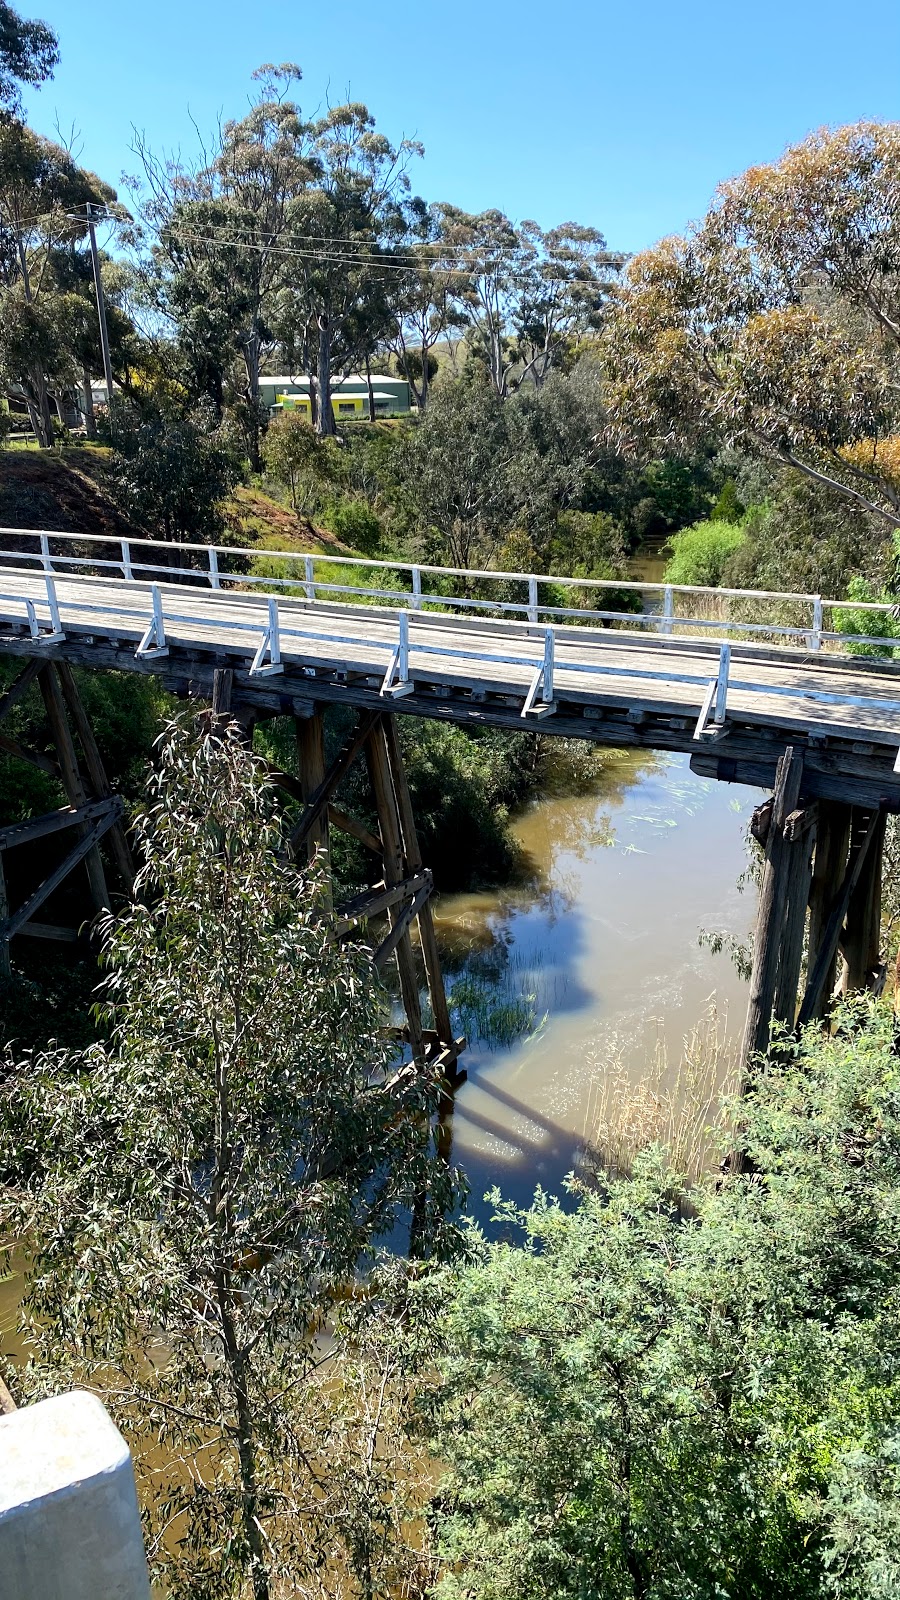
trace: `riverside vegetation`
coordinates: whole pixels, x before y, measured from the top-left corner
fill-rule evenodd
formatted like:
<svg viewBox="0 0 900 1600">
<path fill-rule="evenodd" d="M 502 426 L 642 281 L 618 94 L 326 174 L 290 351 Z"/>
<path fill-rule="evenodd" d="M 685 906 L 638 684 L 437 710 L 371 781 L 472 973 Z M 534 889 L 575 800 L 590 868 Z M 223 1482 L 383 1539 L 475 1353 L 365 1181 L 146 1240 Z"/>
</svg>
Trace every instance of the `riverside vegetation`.
<svg viewBox="0 0 900 1600">
<path fill-rule="evenodd" d="M 749 1600 L 780 1596 L 886 1600 L 900 1581 L 900 1066 L 895 1015 L 873 998 L 838 1006 L 826 1028 L 789 1040 L 720 1111 L 705 1082 L 703 1130 L 689 1128 L 645 1085 L 643 1113 L 607 1094 L 592 1171 L 519 1210 L 495 1196 L 498 1237 L 464 1221 L 464 1187 L 432 1136 L 438 1086 L 389 1053 L 380 1028 L 390 1006 L 363 947 L 328 940 L 318 880 L 283 863 L 284 816 L 260 760 L 291 765 L 282 727 L 258 730 L 255 756 L 230 734 L 169 729 L 142 804 L 153 742 L 172 711 L 149 683 L 112 676 L 81 684 L 110 771 L 132 805 L 143 862 L 137 898 L 104 922 L 101 1007 L 88 1015 L 97 962 L 21 965 L 4 992 L 0 1214 L 4 1250 L 24 1241 L 30 1360 L 9 1377 L 24 1398 L 83 1381 L 100 1390 L 135 1449 L 151 1562 L 170 1594 L 198 1600 L 435 1596 L 450 1600 Z M 0 0 L 0 380 L 24 397 L 34 450 L 4 412 L 0 507 L 5 525 L 86 528 L 85 503 L 111 534 L 252 544 L 259 567 L 278 543 L 364 555 L 621 580 L 641 542 L 667 540 L 673 581 L 893 597 L 900 488 L 895 348 L 900 324 L 900 126 L 870 123 L 813 135 L 775 163 L 726 184 L 697 228 L 627 262 L 588 224 L 542 229 L 413 194 L 414 145 L 392 145 L 360 104 L 307 118 L 296 100 L 297 68 L 261 69 L 248 113 L 223 124 L 196 160 L 173 165 L 140 146 L 141 181 L 126 210 L 108 185 L 21 121 L 17 83 L 41 83 L 58 58 L 53 33 Z M 434 724 L 407 736 L 406 753 L 422 842 L 445 887 L 475 887 L 522 871 L 506 820 L 531 793 L 592 780 L 590 753 Z M 331 381 L 352 368 L 405 375 L 417 405 L 410 419 L 336 427 Z M 97 416 L 88 396 L 99 361 L 85 206 L 103 206 L 108 229 L 102 263 L 116 389 Z M 4 822 L 59 801 L 50 779 L 0 760 Z M 315 425 L 259 405 L 259 377 L 281 369 L 309 376 Z M 7 722 L 21 743 L 44 747 L 42 715 L 26 696 Z M 77 452 L 54 411 L 61 390 L 86 393 Z M 337 877 L 355 884 L 361 862 L 342 844 Z"/>
<path fill-rule="evenodd" d="M 457 1222 L 461 1180 L 439 1160 L 429 1127 L 439 1086 L 390 1057 L 376 1027 L 384 1005 L 363 949 L 330 944 L 316 891 L 280 861 L 281 819 L 264 772 L 235 735 L 192 735 L 184 726 L 169 733 L 139 834 L 145 862 L 135 904 L 105 927 L 107 1039 L 80 1054 L 57 1046 L 8 1061 L 0 1129 L 3 1237 L 29 1241 L 24 1312 L 34 1357 L 15 1379 L 24 1395 L 85 1381 L 102 1394 L 134 1446 L 152 1561 L 173 1595 L 463 1594 L 481 1596 L 888 1596 L 898 1581 L 896 1425 L 900 1371 L 896 1218 L 900 1215 L 900 1067 L 894 1014 L 884 1003 L 862 1000 L 838 1011 L 830 1036 L 812 1030 L 764 1069 L 720 1123 L 719 1148 L 743 1153 L 719 1182 L 699 1170 L 689 1188 L 660 1143 L 634 1149 L 628 1177 L 604 1171 L 520 1212 L 495 1198 L 501 1243 Z M 411 1240 L 408 1256 L 386 1250 L 399 1225 Z"/>
</svg>

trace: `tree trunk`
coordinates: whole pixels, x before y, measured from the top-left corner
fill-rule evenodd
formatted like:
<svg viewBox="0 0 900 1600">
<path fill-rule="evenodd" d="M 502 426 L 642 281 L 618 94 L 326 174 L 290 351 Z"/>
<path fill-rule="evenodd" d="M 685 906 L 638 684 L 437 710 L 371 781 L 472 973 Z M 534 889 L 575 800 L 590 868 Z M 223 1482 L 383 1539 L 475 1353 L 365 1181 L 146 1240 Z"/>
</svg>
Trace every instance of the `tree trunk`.
<svg viewBox="0 0 900 1600">
<path fill-rule="evenodd" d="M 318 410 L 316 429 L 319 437 L 335 436 L 337 432 L 331 398 L 331 326 L 329 316 L 325 313 L 320 313 L 317 318 L 318 334 L 318 359 L 317 368 Z"/>
<path fill-rule="evenodd" d="M 375 405 L 374 390 L 372 380 L 369 355 L 367 353 L 365 367 L 368 393 L 369 415 L 369 420 L 374 422 L 376 416 Z"/>
<path fill-rule="evenodd" d="M 93 440 L 97 438 L 97 429 L 94 414 L 91 381 L 89 370 L 86 366 L 82 372 L 83 410 L 86 437 Z"/>
<path fill-rule="evenodd" d="M 252 470 L 257 473 L 261 468 L 260 440 L 259 391 L 260 341 L 258 330 L 255 326 L 244 344 L 244 349 L 248 380 L 248 453 Z"/>
<path fill-rule="evenodd" d="M 28 374 L 23 383 L 32 426 L 41 448 L 52 448 L 54 440 L 51 408 L 46 378 L 40 369 L 34 368 Z"/>
</svg>

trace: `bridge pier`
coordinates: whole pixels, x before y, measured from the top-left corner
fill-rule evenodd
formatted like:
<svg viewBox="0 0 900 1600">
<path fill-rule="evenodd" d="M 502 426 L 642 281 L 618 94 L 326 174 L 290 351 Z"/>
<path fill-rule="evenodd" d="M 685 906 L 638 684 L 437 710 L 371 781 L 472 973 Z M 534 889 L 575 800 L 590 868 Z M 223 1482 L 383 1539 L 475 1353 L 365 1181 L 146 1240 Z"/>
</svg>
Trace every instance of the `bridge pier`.
<svg viewBox="0 0 900 1600">
<path fill-rule="evenodd" d="M 124 891 L 129 892 L 134 882 L 134 866 L 122 821 L 123 805 L 111 789 L 96 740 L 70 665 L 65 660 L 29 659 L 0 702 L 0 725 L 35 681 L 42 697 L 56 759 L 0 734 L 0 749 L 61 782 L 70 803 L 48 814 L 0 829 L 0 977 L 10 977 L 10 941 L 18 935 L 71 943 L 78 939 L 78 929 L 38 921 L 36 914 L 63 882 L 83 864 L 86 873 L 89 905 L 95 913 L 109 908 L 111 902 L 106 865 L 99 847 L 103 838 L 109 846 L 111 863 Z M 4 857 L 14 848 L 67 831 L 72 842 L 69 851 L 17 908 L 10 907 Z"/>
<path fill-rule="evenodd" d="M 392 959 L 396 965 L 405 1023 L 394 1032 L 409 1045 L 414 1061 L 438 1069 L 447 1095 L 465 1078 L 456 1065 L 466 1040 L 454 1036 L 445 989 L 431 906 L 432 875 L 423 862 L 400 741 L 394 713 L 363 711 L 329 766 L 325 761 L 324 707 L 315 704 L 309 717 L 295 717 L 298 767 L 297 785 L 284 774 L 272 774 L 303 801 L 303 812 L 289 835 L 293 854 L 311 860 L 329 853 L 329 827 L 334 827 L 358 839 L 381 864 L 381 878 L 352 900 L 333 906 L 338 933 L 349 933 L 386 911 L 390 929 L 373 950 L 373 962 L 380 972 Z M 334 803 L 341 784 L 357 759 L 365 760 L 378 829 L 378 834 Z M 431 1012 L 430 1027 L 423 1021 L 420 978 L 412 936 L 417 931 L 424 984 Z"/>
<path fill-rule="evenodd" d="M 868 806 L 802 798 L 804 766 L 802 750 L 789 745 L 778 763 L 774 796 L 755 812 L 752 831 L 764 849 L 747 1018 L 742 1047 L 743 1074 L 768 1053 L 774 1025 L 790 1030 L 826 1018 L 835 994 L 882 986 L 885 970 L 880 958 L 882 865 L 887 813 L 873 800 Z M 798 994 L 805 959 L 805 983 Z"/>
</svg>

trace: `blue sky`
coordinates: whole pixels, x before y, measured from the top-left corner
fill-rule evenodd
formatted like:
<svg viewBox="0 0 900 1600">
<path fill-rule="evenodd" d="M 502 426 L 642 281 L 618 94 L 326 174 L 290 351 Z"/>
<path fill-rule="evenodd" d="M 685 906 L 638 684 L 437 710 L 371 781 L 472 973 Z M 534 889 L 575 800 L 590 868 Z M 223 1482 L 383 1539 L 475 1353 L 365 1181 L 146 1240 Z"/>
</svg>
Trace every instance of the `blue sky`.
<svg viewBox="0 0 900 1600">
<path fill-rule="evenodd" d="M 812 128 L 862 118 L 900 118 L 900 6 L 896 0 L 754 0 L 679 0 L 594 0 L 456 0 L 446 5 L 425 0 L 258 0 L 16 0 L 23 13 L 42 16 L 59 33 L 62 59 L 54 80 L 26 98 L 30 119 L 40 131 L 79 129 L 82 161 L 113 183 L 137 164 L 129 151 L 133 123 L 144 130 L 153 146 L 190 151 L 196 143 L 190 116 L 204 129 L 245 109 L 252 69 L 264 61 L 295 60 L 304 70 L 299 95 L 305 111 L 350 97 L 365 101 L 389 137 L 416 136 L 427 148 L 412 177 L 425 198 L 452 201 L 472 211 L 496 205 L 517 220 L 532 216 L 545 226 L 570 219 L 600 227 L 613 247 L 635 250 L 703 213 L 717 182 L 755 162 L 770 160 Z"/>
</svg>

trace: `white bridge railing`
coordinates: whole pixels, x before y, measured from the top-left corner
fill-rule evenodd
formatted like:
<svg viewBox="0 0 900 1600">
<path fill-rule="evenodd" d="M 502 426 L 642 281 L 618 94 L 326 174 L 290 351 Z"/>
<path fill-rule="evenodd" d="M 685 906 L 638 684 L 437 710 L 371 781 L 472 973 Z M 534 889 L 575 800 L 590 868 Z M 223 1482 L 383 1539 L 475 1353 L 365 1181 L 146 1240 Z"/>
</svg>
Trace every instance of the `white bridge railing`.
<svg viewBox="0 0 900 1600">
<path fill-rule="evenodd" d="M 164 544 L 151 540 L 0 527 L 0 539 L 33 540 L 34 550 L 0 550 L 0 560 L 16 565 L 27 562 L 47 572 L 118 575 L 129 581 L 171 581 L 185 578 L 216 591 L 234 587 L 297 591 L 307 599 L 345 597 L 433 612 L 463 610 L 516 616 L 533 623 L 551 619 L 575 624 L 593 621 L 624 623 L 668 636 L 695 630 L 801 641 L 816 652 L 826 643 L 890 647 L 890 636 L 863 634 L 825 625 L 847 614 L 871 613 L 895 618 L 899 609 L 889 603 L 831 599 L 811 594 L 682 585 L 630 579 L 597 579 L 460 568 L 361 557 L 190 543 Z M 583 594 L 652 596 L 654 604 L 639 611 L 559 605 L 541 598 L 541 591 L 561 589 Z M 808 620 L 789 626 L 775 614 L 763 621 L 722 615 L 723 602 L 798 607 L 808 612 Z M 451 593 L 427 587 L 429 578 L 444 586 L 446 580 L 463 579 L 465 587 L 520 585 L 523 598 Z M 406 577 L 405 587 L 335 581 L 321 575 L 321 568 Z M 227 570 L 227 563 L 285 563 L 296 570 L 286 576 L 257 570 Z M 719 614 L 680 613 L 676 604 L 683 596 Z M 103 546 L 118 553 L 114 556 L 87 553 L 85 546 Z M 176 566 L 171 558 L 177 554 L 185 559 Z"/>
<path fill-rule="evenodd" d="M 303 644 L 359 648 L 361 637 L 337 631 L 327 623 L 336 613 L 314 603 L 349 597 L 396 609 L 396 632 L 373 628 L 364 645 L 387 656 L 381 694 L 396 699 L 414 692 L 409 656 L 416 651 L 419 678 L 426 676 L 424 658 L 446 657 L 455 662 L 522 668 L 531 676 L 520 714 L 527 719 L 548 717 L 555 709 L 554 682 L 560 623 L 615 622 L 675 639 L 697 629 L 720 647 L 715 677 L 705 663 L 694 670 L 676 658 L 659 669 L 595 659 L 572 659 L 578 635 L 566 631 L 565 672 L 696 686 L 701 705 L 693 737 L 715 737 L 725 722 L 729 691 L 799 698 L 831 706 L 900 713 L 900 701 L 828 689 L 753 681 L 746 658 L 740 678 L 732 675 L 731 643 L 724 632 L 787 643 L 802 642 L 810 652 L 820 652 L 823 644 L 892 647 L 892 638 L 825 627 L 843 612 L 896 614 L 888 603 L 826 600 L 821 596 L 660 584 L 635 580 L 599 580 L 471 570 L 338 556 L 108 538 L 104 536 L 0 528 L 0 538 L 33 542 L 34 549 L 0 549 L 9 576 L 30 577 L 29 592 L 14 588 L 0 590 L 0 609 L 15 608 L 35 641 L 47 646 L 63 641 L 67 619 L 85 631 L 138 633 L 137 657 L 149 660 L 169 654 L 168 630 L 210 630 L 243 635 L 239 647 L 251 656 L 252 677 L 283 673 L 283 647 L 303 655 Z M 543 646 L 540 659 L 504 647 L 519 641 L 515 634 L 496 640 L 498 648 L 470 649 L 471 635 L 443 645 L 410 626 L 418 618 L 456 615 L 461 609 L 519 617 L 535 626 Z M 809 607 L 808 623 L 792 626 L 777 618 L 757 620 L 676 614 L 676 597 L 698 597 L 714 610 L 725 600 Z M 639 593 L 657 600 L 657 608 L 639 612 L 550 604 L 540 596 L 546 588 Z M 460 579 L 467 585 L 524 585 L 522 600 L 429 591 L 426 581 Z M 188 598 L 199 587 L 218 598 L 247 599 L 255 592 L 267 600 L 263 623 L 218 603 L 213 614 Z M 319 567 L 407 576 L 410 588 L 374 587 L 320 577 Z M 286 563 L 299 569 L 294 576 L 226 569 L 231 560 Z M 64 581 L 64 618 L 56 579 L 93 578 L 108 580 L 87 600 Z M 274 587 L 310 604 L 310 626 L 298 625 L 298 609 L 280 610 Z M 604 636 L 611 645 L 621 633 Z"/>
</svg>

